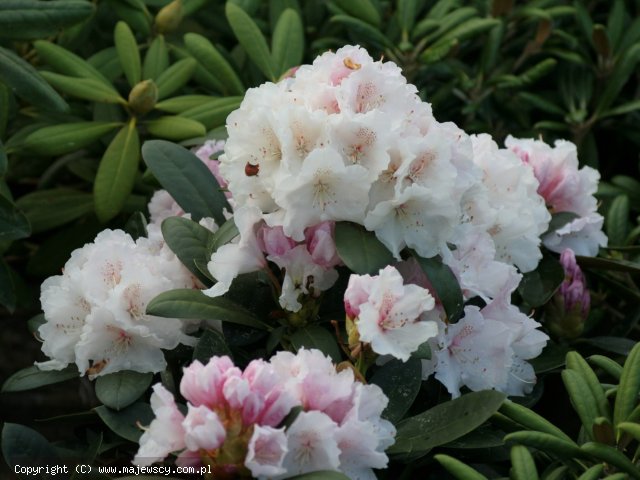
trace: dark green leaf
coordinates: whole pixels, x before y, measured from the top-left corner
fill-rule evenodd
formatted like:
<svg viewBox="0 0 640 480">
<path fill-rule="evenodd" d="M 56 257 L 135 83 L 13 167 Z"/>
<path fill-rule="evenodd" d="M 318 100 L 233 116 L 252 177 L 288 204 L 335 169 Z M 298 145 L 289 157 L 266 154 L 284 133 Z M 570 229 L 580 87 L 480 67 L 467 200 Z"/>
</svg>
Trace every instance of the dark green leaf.
<svg viewBox="0 0 640 480">
<path fill-rule="evenodd" d="M 617 429 L 619 424 L 628 420 L 634 408 L 637 408 L 638 400 L 638 395 L 640 391 L 640 343 L 637 343 L 631 351 L 625 361 L 620 379 L 614 407 L 614 424 Z"/>
<path fill-rule="evenodd" d="M 402 419 L 413 403 L 420 389 L 422 381 L 422 362 L 418 359 L 412 358 L 405 363 L 398 360 L 394 359 L 386 363 L 374 373 L 369 382 L 378 385 L 389 399 L 389 403 L 383 413 L 382 416 L 395 424 Z"/>
<path fill-rule="evenodd" d="M 561 212 L 553 214 L 547 230 L 545 233 L 553 232 L 563 227 L 580 216 L 572 212 Z"/>
<path fill-rule="evenodd" d="M 226 343 L 223 335 L 218 331 L 210 329 L 205 329 L 195 346 L 193 354 L 193 359 L 205 364 L 214 356 L 223 356 L 225 355 L 233 358 L 231 351 Z"/>
<path fill-rule="evenodd" d="M 565 363 L 565 358 L 568 351 L 568 347 L 554 343 L 549 341 L 539 356 L 529 361 L 529 363 L 533 366 L 536 373 L 542 373 L 561 368 Z"/>
<path fill-rule="evenodd" d="M 591 345 L 603 350 L 623 355 L 628 355 L 636 344 L 633 340 L 621 337 L 605 336 L 594 337 L 579 339 L 579 342 Z"/>
<path fill-rule="evenodd" d="M 297 12 L 293 9 L 287 8 L 281 15 L 277 23 L 273 33 L 272 44 L 273 66 L 276 76 L 279 77 L 285 73 L 291 68 L 301 64 L 304 52 L 304 34 L 302 22 Z"/>
<path fill-rule="evenodd" d="M 308 349 L 315 348 L 321 351 L 326 355 L 330 356 L 333 362 L 337 363 L 341 361 L 341 357 L 340 350 L 334 335 L 324 328 L 317 325 L 310 325 L 296 330 L 290 339 L 293 346 L 297 350 L 303 347 Z"/>
<path fill-rule="evenodd" d="M 1 257 L 0 259 L 0 305 L 3 306 L 12 314 L 15 309 L 17 299 L 12 274 L 8 265 Z"/>
<path fill-rule="evenodd" d="M 197 223 L 189 219 L 180 217 L 170 217 L 163 221 L 161 227 L 163 236 L 166 243 L 169 247 L 186 267 L 195 275 L 200 278 L 201 274 L 195 263 L 197 261 L 201 262 L 205 265 L 210 260 L 209 245 L 211 244 L 213 235 L 209 230 L 201 226 Z"/>
<path fill-rule="evenodd" d="M 439 256 L 428 259 L 421 257 L 414 252 L 412 254 L 426 275 L 434 289 L 445 311 L 450 322 L 456 322 L 462 313 L 464 304 L 462 293 L 458 282 L 450 268 L 444 264 Z"/>
<path fill-rule="evenodd" d="M 140 142 L 138 133 L 136 128 L 135 121 L 130 121 L 128 125 L 124 126 L 109 144 L 100 162 L 94 185 L 95 210 L 98 217 L 102 222 L 106 222 L 118 214 L 122 209 L 133 188 L 140 158 Z"/>
<path fill-rule="evenodd" d="M 394 258 L 387 248 L 378 240 L 374 233 L 366 230 L 362 226 L 347 222 L 337 222 L 335 226 L 335 241 L 338 254 L 343 262 L 354 272 L 358 274 L 377 274 L 379 270 L 394 262 Z"/>
<path fill-rule="evenodd" d="M 640 263 L 624 260 L 610 259 L 606 258 L 590 257 L 576 256 L 577 261 L 580 266 L 584 268 L 600 269 L 614 271 L 618 271 L 636 274 L 640 273 Z"/>
<path fill-rule="evenodd" d="M 114 42 L 120 63 L 130 86 L 133 87 L 141 81 L 142 72 L 141 59 L 137 43 L 134 35 L 127 23 L 120 21 L 116 24 L 114 35 Z"/>
<path fill-rule="evenodd" d="M 142 148 L 142 155 L 147 165 L 160 183 L 172 196 L 185 212 L 191 213 L 193 219 L 197 221 L 204 217 L 213 217 L 218 225 L 222 225 L 226 220 L 223 214 L 223 209 L 232 210 L 212 173 L 195 155 L 183 147 L 161 140 L 146 141 Z"/>
<path fill-rule="evenodd" d="M 90 145 L 105 135 L 122 125 L 120 122 L 74 122 L 57 125 L 53 125 L 39 128 L 25 138 L 21 144 L 24 148 L 30 152 L 48 156 L 55 156 L 76 151 L 86 146 Z"/>
<path fill-rule="evenodd" d="M 94 409 L 101 419 L 114 433 L 127 440 L 137 443 L 143 431 L 138 426 L 148 426 L 154 418 L 154 415 L 149 404 L 140 402 L 137 402 L 120 411 L 115 411 L 110 409 L 105 406 L 100 406 Z"/>
<path fill-rule="evenodd" d="M 53 446 L 38 432 L 25 426 L 11 423 L 5 423 L 2 432 L 2 450 L 5 461 L 14 470 L 16 466 L 29 467 L 41 467 L 47 465 L 60 465 L 61 461 Z M 22 479 L 28 479 L 49 480 L 54 477 L 44 472 L 41 472 L 35 476 L 23 474 L 19 476 Z M 61 472 L 61 478 L 67 479 L 70 477 Z"/>
<path fill-rule="evenodd" d="M 16 206 L 3 196 L 0 196 L 0 241 L 9 241 L 27 237 L 31 232 L 29 221 L 24 214 L 17 210 Z"/>
<path fill-rule="evenodd" d="M 399 423 L 397 427 L 396 443 L 386 451 L 391 454 L 406 454 L 427 452 L 434 447 L 448 443 L 468 433 L 482 424 L 497 411 L 505 399 L 505 395 L 496 391 L 482 391 L 466 394 L 459 398 L 438 405 L 420 414 L 406 419 Z"/>
<path fill-rule="evenodd" d="M 78 378 L 79 374 L 77 368 L 73 365 L 69 366 L 62 370 L 54 370 L 48 371 L 40 370 L 37 366 L 33 365 L 20 370 L 15 373 L 5 381 L 2 387 L 2 392 L 15 392 L 29 390 L 43 386 L 62 382 L 74 378 Z"/>
<path fill-rule="evenodd" d="M 605 223 L 607 235 L 611 245 L 624 245 L 628 230 L 628 223 L 630 206 L 629 205 L 629 197 L 626 195 L 618 195 L 613 201 L 607 213 Z"/>
<path fill-rule="evenodd" d="M 138 211 L 131 215 L 127 221 L 124 227 L 125 232 L 129 234 L 134 240 L 136 240 L 141 237 L 148 237 L 147 222 L 146 218 L 142 212 Z"/>
<path fill-rule="evenodd" d="M 142 373 L 131 371 L 121 371 L 98 377 L 95 383 L 95 393 L 99 400 L 106 406 L 116 410 L 120 410 L 130 405 L 143 395 L 147 389 L 151 384 L 153 377 L 153 373 Z"/>
<path fill-rule="evenodd" d="M 95 102 L 101 102 L 125 105 L 127 103 L 113 87 L 105 85 L 103 82 L 92 78 L 79 78 L 67 76 L 45 71 L 40 74 L 55 88 L 67 94 L 78 98 Z"/>
<path fill-rule="evenodd" d="M 266 325 L 250 312 L 243 307 L 223 297 L 210 298 L 198 290 L 184 289 L 178 289 L 165 292 L 155 297 L 147 306 L 147 314 L 169 318 L 175 318 L 205 320 L 217 320 L 239 324 L 262 330 L 269 329 Z"/>
<path fill-rule="evenodd" d="M 616 448 L 596 442 L 588 442 L 581 446 L 581 447 L 586 453 L 603 461 L 612 466 L 614 466 L 620 470 L 627 473 L 631 478 L 640 479 L 640 470 L 630 459 L 625 456 L 625 454 Z"/>
<path fill-rule="evenodd" d="M 254 63 L 270 81 L 276 81 L 277 79 L 268 46 L 264 36 L 254 21 L 242 8 L 231 2 L 227 2 L 225 11 L 229 23 L 234 33 L 240 44 Z"/>
<path fill-rule="evenodd" d="M 511 478 L 514 480 L 537 480 L 539 478 L 534 460 L 527 448 L 520 445 L 514 445 L 511 450 L 511 462 L 512 466 L 511 471 Z"/>
<path fill-rule="evenodd" d="M 363 41 L 370 42 L 374 47 L 379 49 L 390 48 L 394 46 L 386 35 L 385 35 L 379 30 L 368 23 L 352 16 L 344 15 L 336 15 L 331 18 L 331 22 L 341 24 L 347 29 L 358 35 Z"/>
<path fill-rule="evenodd" d="M 61 29 L 75 24 L 90 17 L 94 11 L 94 5 L 90 2 L 82 0 L 59 0 L 47 2 L 36 0 L 3 0 L 0 4 L 0 38 L 19 39 L 30 39 L 41 38 L 57 34 Z"/>
<path fill-rule="evenodd" d="M 447 471 L 457 479 L 462 480 L 487 480 L 487 477 L 481 474 L 461 461 L 447 455 L 442 454 L 434 455 L 434 459 L 438 461 Z"/>
<path fill-rule="evenodd" d="M 160 34 L 155 37 L 145 55 L 142 70 L 144 79 L 151 79 L 156 80 L 169 66 L 169 54 L 163 34 Z"/>
<path fill-rule="evenodd" d="M 197 67 L 197 61 L 192 58 L 185 58 L 175 63 L 170 67 L 166 69 L 158 75 L 156 82 L 158 89 L 158 99 L 160 100 L 170 96 L 184 86 L 192 77 Z"/>
<path fill-rule="evenodd" d="M 342 10 L 346 13 L 363 21 L 375 27 L 379 27 L 381 22 L 380 14 L 371 0 L 332 0 Z"/>
<path fill-rule="evenodd" d="M 537 307 L 546 304 L 558 288 L 564 279 L 564 269 L 557 259 L 549 255 L 544 255 L 537 268 L 533 271 L 524 274 L 521 282 L 518 287 L 518 291 L 524 300 L 532 307 Z"/>
<path fill-rule="evenodd" d="M 50 65 L 61 74 L 72 77 L 78 77 L 95 80 L 102 83 L 106 87 L 114 89 L 111 83 L 98 69 L 82 58 L 60 46 L 50 42 L 42 40 L 34 41 L 34 46 L 40 59 L 41 59 Z M 117 54 L 114 47 L 113 50 L 107 50 L 103 52 L 112 52 L 115 59 L 117 62 Z"/>
<path fill-rule="evenodd" d="M 69 110 L 69 106 L 65 101 L 41 76 L 31 65 L 16 55 L 11 51 L 4 48 L 0 47 L 0 81 L 10 88 L 19 97 L 37 106 L 50 110 L 64 112 Z"/>
<path fill-rule="evenodd" d="M 204 125 L 207 129 L 211 129 L 223 126 L 229 114 L 240 106 L 242 99 L 241 97 L 226 97 L 209 100 L 191 108 L 185 110 L 180 113 L 181 116 L 186 117 L 199 122 Z"/>
<path fill-rule="evenodd" d="M 215 232 L 211 238 L 211 242 L 208 247 L 209 254 L 215 253 L 219 247 L 228 243 L 234 238 L 240 234 L 233 218 L 230 218 Z"/>
</svg>

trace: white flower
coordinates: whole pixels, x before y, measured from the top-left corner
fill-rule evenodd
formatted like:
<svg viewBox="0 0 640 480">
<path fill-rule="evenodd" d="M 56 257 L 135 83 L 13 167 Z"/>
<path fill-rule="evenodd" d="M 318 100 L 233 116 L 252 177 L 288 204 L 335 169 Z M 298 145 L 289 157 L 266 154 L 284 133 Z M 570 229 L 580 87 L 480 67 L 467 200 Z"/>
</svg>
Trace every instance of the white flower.
<svg viewBox="0 0 640 480">
<path fill-rule="evenodd" d="M 576 218 L 554 231 L 548 233 L 542 237 L 543 243 L 548 249 L 561 254 L 567 248 L 572 250 L 576 255 L 589 256 L 597 256 L 600 247 L 606 247 L 608 243 L 608 239 L 602 230 L 604 219 L 600 214 L 594 212 L 588 215 Z"/>
<path fill-rule="evenodd" d="M 182 424 L 184 431 L 184 440 L 186 448 L 192 451 L 197 451 L 201 449 L 208 450 L 212 450 L 220 447 L 224 441 L 226 436 L 226 431 L 217 414 L 204 405 L 195 407 L 188 403 L 188 412 Z"/>
<path fill-rule="evenodd" d="M 355 321 L 361 341 L 370 343 L 374 352 L 382 355 L 389 354 L 404 361 L 408 360 L 411 353 L 430 338 L 438 334 L 437 326 L 434 322 L 421 320 L 422 314 L 434 308 L 435 302 L 429 291 L 416 285 L 403 285 L 402 275 L 394 268 L 389 266 L 380 271 L 379 275 L 370 280 L 365 275 L 363 287 L 369 289 L 366 301 L 358 305 L 359 315 Z M 344 294 L 349 304 L 354 303 L 354 296 L 350 292 L 357 290 L 358 285 L 350 280 L 350 289 Z"/>
<path fill-rule="evenodd" d="M 265 427 L 256 425 L 248 445 L 248 450 L 245 465 L 251 472 L 254 477 L 259 478 L 269 478 L 286 473 L 286 469 L 282 466 L 285 455 L 288 451 L 287 444 L 287 439 L 284 429 L 278 429 L 271 427 Z"/>
</svg>

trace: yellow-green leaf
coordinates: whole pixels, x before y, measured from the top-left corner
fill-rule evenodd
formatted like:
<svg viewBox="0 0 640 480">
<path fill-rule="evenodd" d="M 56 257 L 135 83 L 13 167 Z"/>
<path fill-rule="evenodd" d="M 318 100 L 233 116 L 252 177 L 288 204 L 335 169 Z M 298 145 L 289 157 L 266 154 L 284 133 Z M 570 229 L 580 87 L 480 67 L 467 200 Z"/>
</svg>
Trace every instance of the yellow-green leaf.
<svg viewBox="0 0 640 480">
<path fill-rule="evenodd" d="M 301 18 L 294 9 L 288 8 L 280 15 L 273 34 L 272 43 L 273 66 L 278 77 L 284 74 L 291 68 L 299 65 L 302 61 L 304 50 L 304 32 Z"/>
<path fill-rule="evenodd" d="M 138 46 L 135 38 L 129 26 L 123 21 L 119 21 L 116 25 L 114 33 L 114 41 L 120 63 L 131 88 L 141 81 L 141 61 Z"/>
<path fill-rule="evenodd" d="M 112 88 L 113 87 L 107 78 L 94 67 L 85 60 L 62 47 L 47 41 L 41 40 L 34 42 L 34 46 L 38 54 L 39 58 L 43 60 L 61 74 L 74 77 L 79 77 L 97 80 Z"/>
<path fill-rule="evenodd" d="M 30 134 L 21 142 L 21 146 L 31 152 L 43 155 L 52 156 L 60 155 L 78 150 L 94 142 L 122 124 L 115 122 L 78 122 L 44 127 L 39 129 Z"/>
<path fill-rule="evenodd" d="M 126 104 L 126 102 L 113 87 L 108 87 L 103 83 L 92 78 L 76 78 L 57 74 L 50 72 L 42 72 L 42 76 L 55 88 L 69 95 L 83 99 L 97 102 Z"/>
<path fill-rule="evenodd" d="M 206 129 L 201 123 L 193 119 L 177 116 L 165 116 L 145 123 L 150 134 L 158 138 L 177 141 L 206 135 Z"/>
<path fill-rule="evenodd" d="M 159 75 L 156 81 L 156 84 L 158 88 L 158 99 L 166 98 L 184 86 L 191 78 L 197 66 L 197 61 L 192 58 L 187 58 L 178 61 Z"/>
<path fill-rule="evenodd" d="M 165 40 L 163 35 L 159 34 L 151 43 L 145 55 L 142 70 L 144 79 L 152 79 L 156 80 L 169 66 L 169 55 Z"/>
</svg>

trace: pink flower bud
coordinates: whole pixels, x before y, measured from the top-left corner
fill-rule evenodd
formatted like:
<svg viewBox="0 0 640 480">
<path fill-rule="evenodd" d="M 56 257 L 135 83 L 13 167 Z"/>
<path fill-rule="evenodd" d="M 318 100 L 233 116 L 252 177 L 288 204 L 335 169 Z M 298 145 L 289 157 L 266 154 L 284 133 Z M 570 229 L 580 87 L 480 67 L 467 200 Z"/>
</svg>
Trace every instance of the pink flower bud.
<svg viewBox="0 0 640 480">
<path fill-rule="evenodd" d="M 256 235 L 259 248 L 268 255 L 279 256 L 283 255 L 296 246 L 296 242 L 292 239 L 286 236 L 281 226 L 271 227 L 264 225 L 259 227 Z"/>
</svg>

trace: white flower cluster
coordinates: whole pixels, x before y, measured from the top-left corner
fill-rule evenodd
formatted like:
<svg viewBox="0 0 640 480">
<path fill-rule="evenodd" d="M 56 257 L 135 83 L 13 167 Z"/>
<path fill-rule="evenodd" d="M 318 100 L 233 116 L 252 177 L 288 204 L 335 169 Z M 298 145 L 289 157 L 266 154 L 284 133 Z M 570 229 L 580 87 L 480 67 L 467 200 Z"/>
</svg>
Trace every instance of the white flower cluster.
<svg viewBox="0 0 640 480">
<path fill-rule="evenodd" d="M 140 448 L 134 460 L 140 466 L 163 460 L 171 452 L 180 452 L 177 461 L 178 465 L 210 465 L 215 475 L 243 478 L 250 472 L 253 477 L 263 479 L 280 479 L 321 470 L 341 471 L 351 478 L 364 480 L 377 478 L 372 469 L 386 467 L 388 459 L 384 452 L 394 441 L 395 429 L 391 423 L 379 417 L 389 401 L 377 385 L 365 385 L 355 380 L 352 370 L 337 371 L 331 360 L 318 350 L 301 349 L 297 354 L 279 352 L 268 362 L 261 359 L 254 360 L 242 371 L 227 357 L 213 357 L 205 366 L 197 361 L 185 368 L 179 391 L 188 402 L 186 415 L 179 410 L 172 395 L 160 384 L 155 385 L 150 401 L 156 417 L 140 439 Z M 294 406 L 302 409 L 286 429 L 281 425 Z"/>
<path fill-rule="evenodd" d="M 172 349 L 181 343 L 193 346 L 195 339 L 185 334 L 187 325 L 182 320 L 154 317 L 146 314 L 146 304 L 161 292 L 178 288 L 194 288 L 194 279 L 169 250 L 144 237 L 134 241 L 131 236 L 120 230 L 105 230 L 98 235 L 94 242 L 74 251 L 65 265 L 62 275 L 51 277 L 44 281 L 41 290 L 41 302 L 46 321 L 38 330 L 43 340 L 42 350 L 51 360 L 37 364 L 43 370 L 60 369 L 72 363 L 76 364 L 81 375 L 87 374 L 90 378 L 122 370 L 132 370 L 140 372 L 159 372 L 166 366 L 162 349 Z"/>
</svg>

